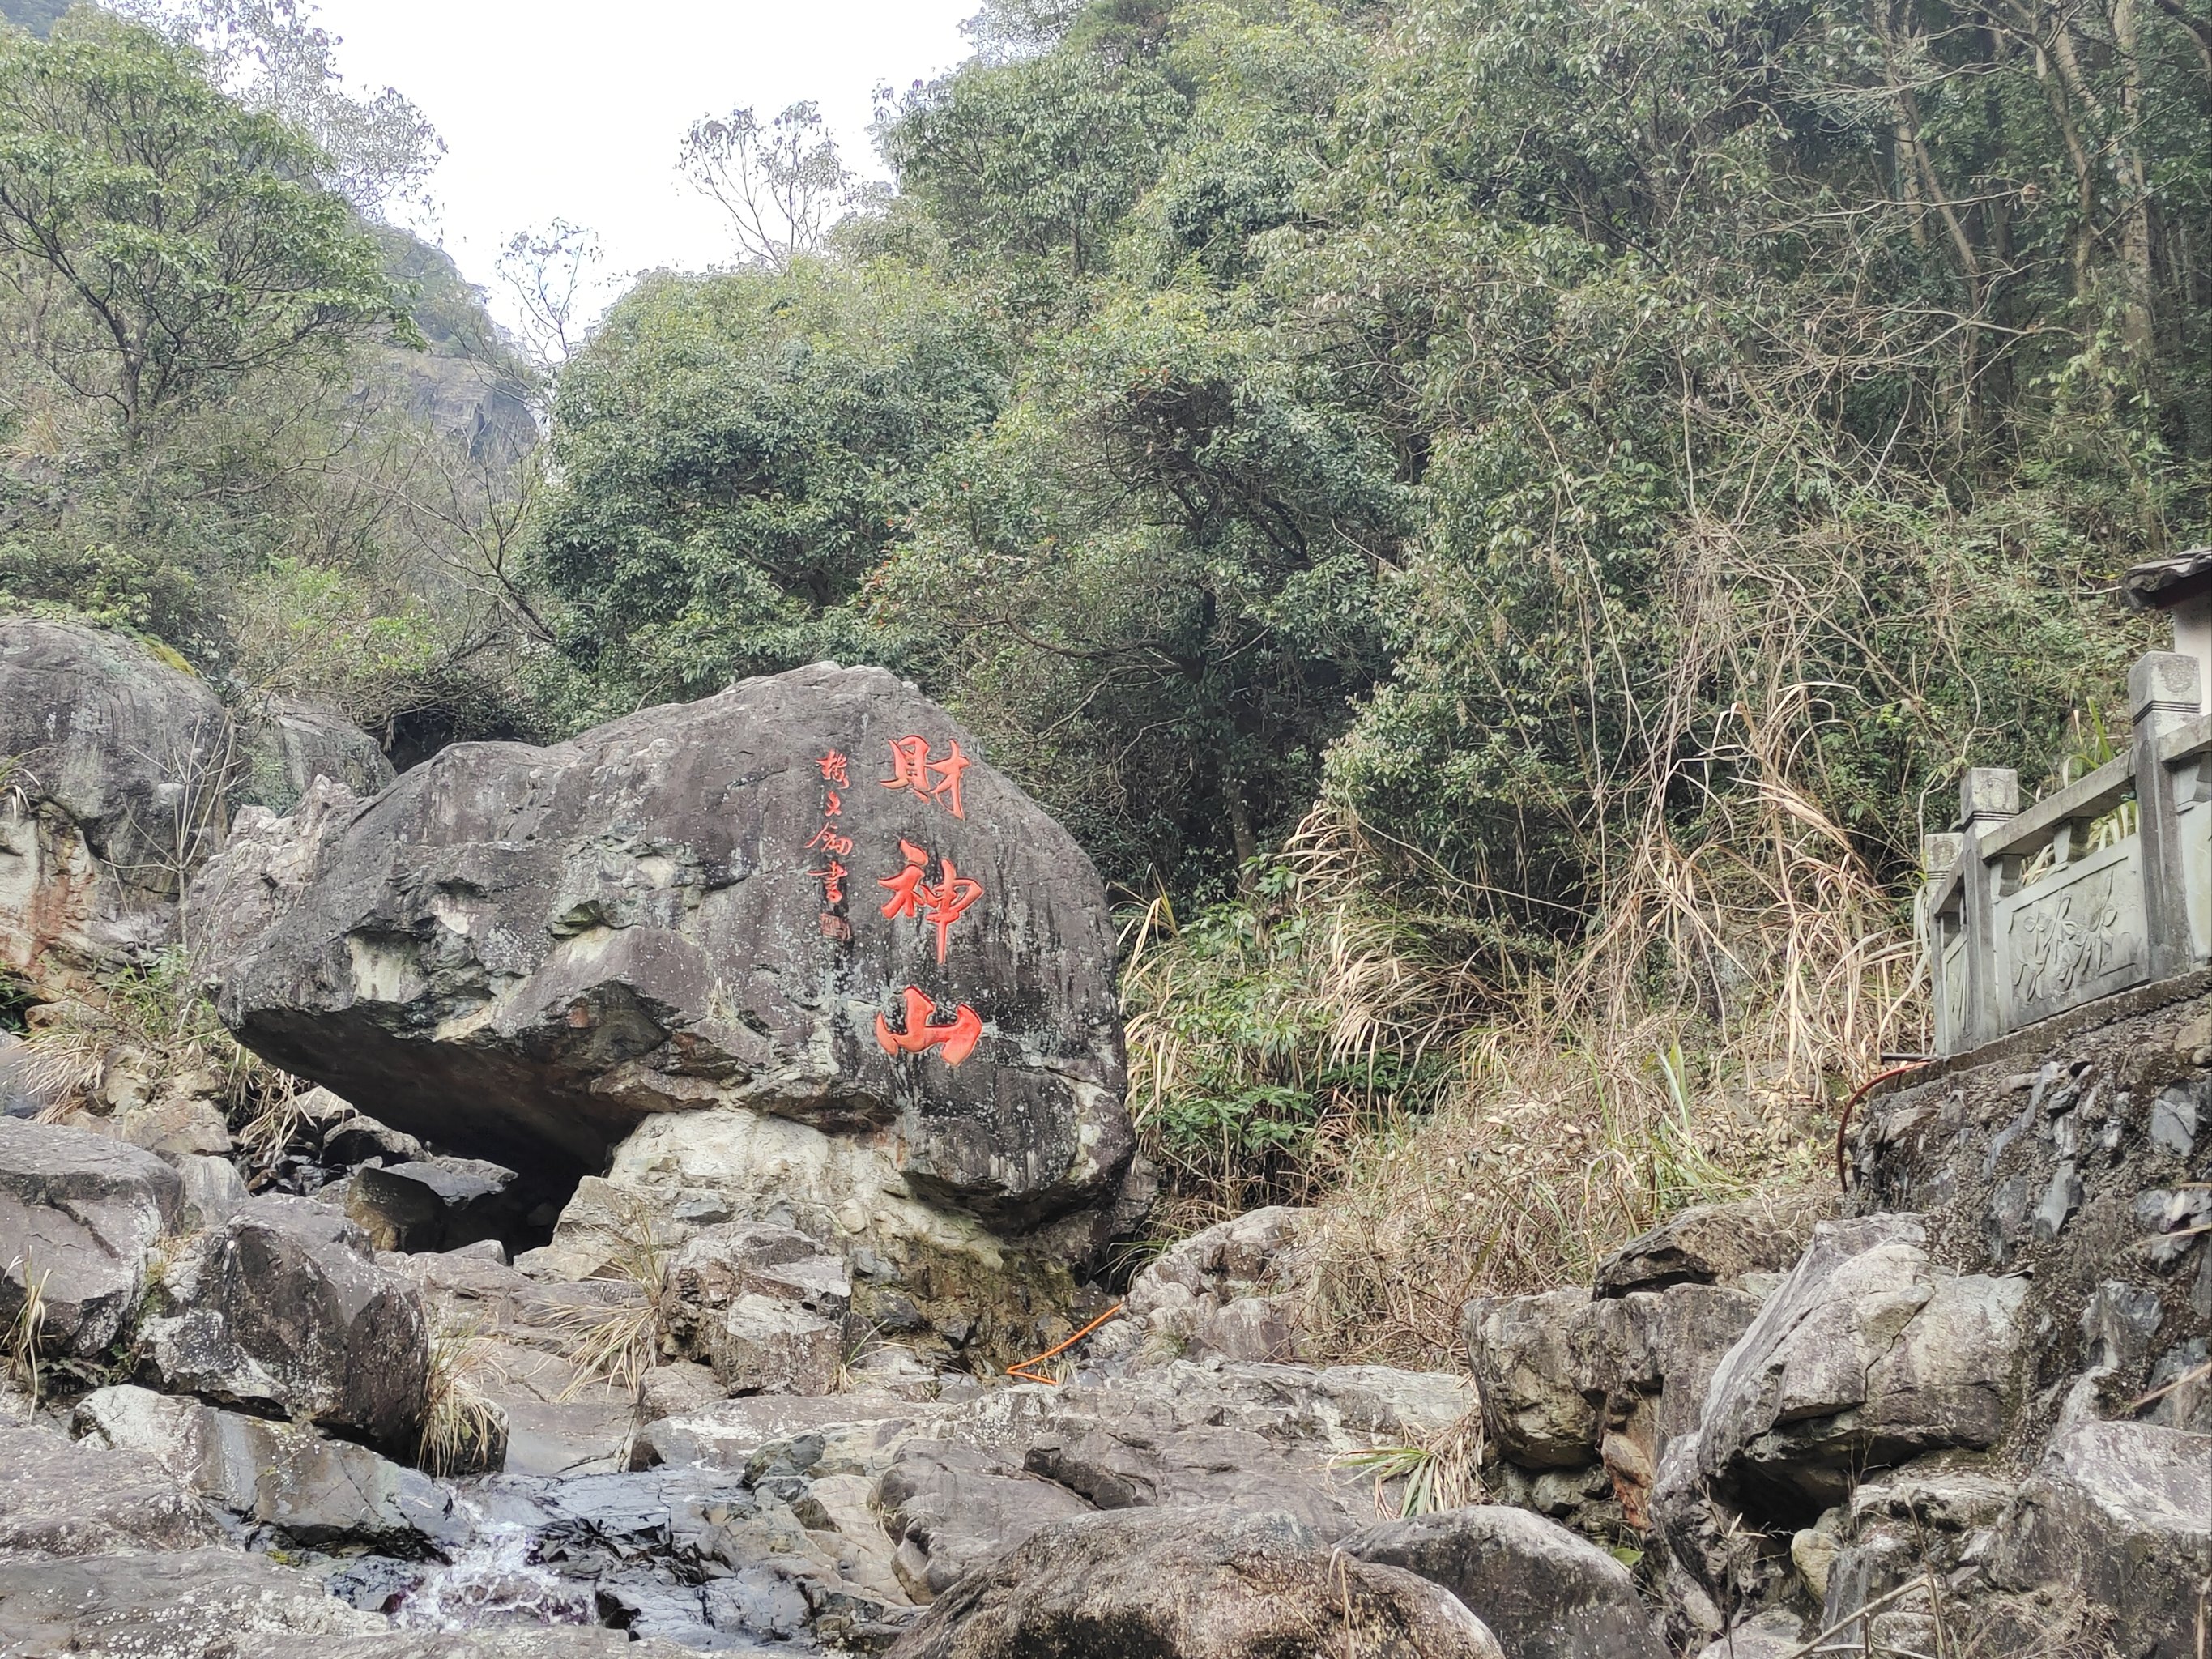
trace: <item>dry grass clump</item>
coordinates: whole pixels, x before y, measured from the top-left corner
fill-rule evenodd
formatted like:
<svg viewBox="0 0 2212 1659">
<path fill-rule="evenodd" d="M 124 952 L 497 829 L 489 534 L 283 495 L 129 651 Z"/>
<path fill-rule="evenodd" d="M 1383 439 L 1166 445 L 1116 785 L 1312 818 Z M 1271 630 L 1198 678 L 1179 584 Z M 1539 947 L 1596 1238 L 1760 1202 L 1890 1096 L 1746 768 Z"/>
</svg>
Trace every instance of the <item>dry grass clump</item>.
<svg viewBox="0 0 2212 1659">
<path fill-rule="evenodd" d="M 1789 757 L 1746 720 L 1735 786 L 1685 847 L 1657 811 L 1614 855 L 1595 925 L 1547 964 L 1506 958 L 1486 895 L 1468 888 L 1440 908 L 1434 872 L 1419 871 L 1427 914 L 1401 908 L 1407 849 L 1378 846 L 1342 811 L 1317 811 L 1286 854 L 1279 921 L 1255 909 L 1247 931 L 1139 940 L 1127 981 L 1134 1115 L 1179 1192 L 1174 1220 L 1194 1225 L 1261 1201 L 1308 1202 L 1318 1212 L 1289 1273 L 1304 1299 L 1307 1339 L 1320 1357 L 1447 1366 L 1457 1363 L 1460 1307 L 1471 1297 L 1586 1283 L 1599 1259 L 1672 1212 L 1693 1203 L 1824 1188 L 1835 1102 L 1893 1050 L 1921 1048 L 1925 1017 L 1917 952 L 1905 915 L 1815 801 L 1789 781 Z M 1272 1101 L 1285 1110 L 1239 1118 L 1223 1104 Z M 1782 698 L 1802 730 L 1806 699 Z"/>
<path fill-rule="evenodd" d="M 565 1402 L 595 1383 L 605 1382 L 639 1397 L 646 1374 L 659 1363 L 662 1342 L 669 1329 L 673 1296 L 669 1273 L 669 1251 L 660 1237 L 650 1207 L 635 1201 L 620 1227 L 610 1235 L 614 1249 L 598 1276 L 635 1285 L 642 1295 L 611 1306 L 582 1305 L 562 1308 L 551 1321 L 564 1340 L 567 1359 L 574 1370 L 574 1379 L 557 1398 Z"/>
<path fill-rule="evenodd" d="M 508 1431 L 504 1411 L 483 1392 L 482 1379 L 490 1367 L 489 1348 L 477 1325 L 443 1327 L 432 1334 L 429 1370 L 417 1449 L 418 1466 L 434 1476 L 449 1477 L 496 1468 L 502 1460 Z"/>
</svg>

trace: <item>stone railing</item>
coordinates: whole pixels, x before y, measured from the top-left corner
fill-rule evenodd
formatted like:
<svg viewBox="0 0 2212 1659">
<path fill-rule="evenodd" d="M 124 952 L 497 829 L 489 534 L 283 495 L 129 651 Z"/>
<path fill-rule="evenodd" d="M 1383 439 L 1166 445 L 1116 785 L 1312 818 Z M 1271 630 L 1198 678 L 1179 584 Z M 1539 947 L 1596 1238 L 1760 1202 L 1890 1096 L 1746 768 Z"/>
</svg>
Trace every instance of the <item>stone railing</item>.
<svg viewBox="0 0 2212 1659">
<path fill-rule="evenodd" d="M 2133 734 L 2126 752 L 2024 809 L 2014 771 L 1974 768 L 1962 780 L 1960 818 L 1955 833 L 1925 837 L 1919 920 L 1930 980 L 1936 1052 L 1955 1054 L 2094 1000 L 2186 972 L 2212 959 L 2212 716 L 2204 713 L 2206 665 L 2197 654 L 2150 653 L 2134 663 L 2128 679 Z M 2133 822 L 2116 811 L 2131 800 Z"/>
</svg>

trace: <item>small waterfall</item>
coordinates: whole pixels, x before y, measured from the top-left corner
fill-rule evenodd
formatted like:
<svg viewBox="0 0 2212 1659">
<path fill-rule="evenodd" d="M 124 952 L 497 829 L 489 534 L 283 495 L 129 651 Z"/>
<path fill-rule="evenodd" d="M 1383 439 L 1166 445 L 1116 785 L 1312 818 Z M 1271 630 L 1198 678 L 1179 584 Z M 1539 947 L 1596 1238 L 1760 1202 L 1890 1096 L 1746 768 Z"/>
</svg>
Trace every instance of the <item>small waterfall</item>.
<svg viewBox="0 0 2212 1659">
<path fill-rule="evenodd" d="M 546 1566 L 530 1560 L 535 1536 L 530 1529 L 512 1522 L 489 1522 L 472 1515 L 477 1522 L 467 1543 L 456 1552 L 450 1565 L 433 1569 L 399 1607 L 393 1621 L 398 1627 L 452 1632 L 487 1626 L 542 1624 L 583 1624 L 595 1621 L 592 1586 L 562 1577 Z"/>
</svg>

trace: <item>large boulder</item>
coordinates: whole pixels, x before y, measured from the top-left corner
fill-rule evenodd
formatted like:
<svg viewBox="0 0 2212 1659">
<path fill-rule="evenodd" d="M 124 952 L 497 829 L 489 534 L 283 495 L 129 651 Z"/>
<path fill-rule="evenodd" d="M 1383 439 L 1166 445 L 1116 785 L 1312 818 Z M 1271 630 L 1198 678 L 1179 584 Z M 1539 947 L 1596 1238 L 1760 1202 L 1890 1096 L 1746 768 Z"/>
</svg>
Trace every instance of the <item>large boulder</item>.
<svg viewBox="0 0 2212 1659">
<path fill-rule="evenodd" d="M 15 616 L 0 618 L 0 967 L 17 969 L 49 990 L 80 985 L 112 962 L 158 948 L 175 937 L 179 883 L 221 841 L 236 759 L 230 720 L 219 698 L 182 665 L 116 636 L 76 624 Z"/>
<path fill-rule="evenodd" d="M 2123 1650 L 2154 1659 L 2195 1659 L 2208 1640 L 2207 1583 L 2212 1583 L 2212 1437 L 2142 1423 L 2090 1421 L 2061 1434 L 2000 1525 L 1993 1578 L 2017 1589 L 2070 1590 L 2101 1611 Z"/>
<path fill-rule="evenodd" d="M 149 1379 L 166 1391 L 195 1394 L 216 1403 L 302 1418 L 393 1447 L 406 1445 L 423 1409 L 430 1366 L 429 1333 L 421 1294 L 411 1281 L 374 1263 L 361 1231 L 337 1212 L 305 1200 L 264 1197 L 245 1203 L 222 1224 L 189 1240 L 169 1265 L 160 1287 L 161 1312 L 141 1327 L 142 1365 Z"/>
<path fill-rule="evenodd" d="M 1480 1297 L 1466 1304 L 1462 1317 L 1488 1435 L 1505 1455 L 1517 1463 L 1532 1468 L 1572 1468 L 1595 1460 L 1601 1424 L 1596 1412 L 1577 1387 L 1569 1335 L 1591 1303 L 1588 1292 L 1570 1289 L 1529 1296 Z"/>
<path fill-rule="evenodd" d="M 174 1170 L 152 1153 L 89 1131 L 0 1117 L 0 1325 L 13 1324 L 33 1290 L 42 1310 L 41 1346 L 53 1352 L 88 1358 L 106 1351 L 137 1310 L 146 1285 L 149 1249 L 177 1216 L 184 1199 L 184 1182 Z"/>
<path fill-rule="evenodd" d="M 1340 1547 L 1363 1560 L 1409 1570 L 1450 1590 L 1492 1631 L 1508 1659 L 1665 1659 L 1667 1649 L 1640 1601 L 1633 1578 L 1614 1557 L 1553 1522 L 1508 1505 L 1486 1504 L 1382 1523 L 1346 1539 Z"/>
<path fill-rule="evenodd" d="M 1057 1520 L 937 1600 L 891 1650 L 893 1659 L 1030 1659 L 1048 1654 L 1146 1655 L 1156 1659 L 1268 1659 L 1289 1654 L 1325 1654 L 1347 1659 L 1503 1659 L 1497 1640 L 1449 1592 L 1413 1573 L 1340 1553 L 1290 1516 L 1210 1508 L 1174 1511 L 1121 1511 Z"/>
<path fill-rule="evenodd" d="M 802 1200 L 858 1210 L 864 1232 L 887 1200 L 1024 1237 L 1056 1224 L 1047 1253 L 1077 1260 L 1127 1218 L 1115 1210 L 1132 1154 L 1108 912 L 1097 874 L 1066 831 L 978 756 L 975 739 L 890 673 L 823 665 L 741 684 L 698 702 L 648 708 L 552 747 L 476 743 L 452 746 L 365 802 L 319 784 L 289 819 L 241 812 L 231 847 L 206 875 L 198 959 L 220 983 L 222 1016 L 247 1046 L 446 1148 L 524 1170 L 599 1171 L 633 1133 L 677 1117 L 783 1122 L 806 1132 L 795 1149 L 711 1134 L 731 1192 L 758 1202 L 766 1162 L 788 1152 L 816 1174 Z"/>
<path fill-rule="evenodd" d="M 423 1554 L 454 1534 L 448 1496 L 428 1476 L 389 1462 L 362 1445 L 325 1438 L 310 1427 L 218 1410 L 191 1398 L 161 1395 L 130 1384 L 96 1389 L 76 1402 L 73 1425 L 82 1440 L 151 1459 L 189 1490 L 253 1526 L 269 1528 L 283 1540 L 313 1548 L 349 1544 L 398 1554 Z"/>
<path fill-rule="evenodd" d="M 1791 1498 L 1823 1507 L 1839 1500 L 1862 1472 L 1942 1448 L 1986 1449 L 2003 1433 L 2024 1335 L 2016 1318 L 2028 1285 L 2025 1279 L 1951 1273 L 1931 1263 L 1925 1226 L 1916 1215 L 1889 1214 L 1819 1224 L 1803 1257 L 1715 1372 L 1699 1435 L 1699 1474 L 1727 1492 L 1761 1489 L 1788 1508 Z"/>
</svg>

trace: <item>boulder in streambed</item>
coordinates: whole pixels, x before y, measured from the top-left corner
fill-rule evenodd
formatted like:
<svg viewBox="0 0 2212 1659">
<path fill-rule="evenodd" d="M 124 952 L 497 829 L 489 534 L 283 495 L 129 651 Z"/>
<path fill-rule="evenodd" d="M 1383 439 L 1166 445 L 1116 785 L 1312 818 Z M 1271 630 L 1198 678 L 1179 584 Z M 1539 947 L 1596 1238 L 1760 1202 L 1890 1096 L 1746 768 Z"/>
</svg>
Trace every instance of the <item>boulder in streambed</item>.
<svg viewBox="0 0 2212 1659">
<path fill-rule="evenodd" d="M 40 1346 L 52 1352 L 88 1358 L 106 1349 L 137 1309 L 146 1285 L 149 1251 L 177 1216 L 184 1201 L 185 1182 L 170 1165 L 149 1152 L 89 1131 L 0 1117 L 0 1322 L 11 1325 L 22 1316 L 27 1297 L 37 1297 Z"/>
<path fill-rule="evenodd" d="M 406 1444 L 422 1412 L 430 1366 L 430 1337 L 421 1294 L 414 1282 L 375 1263 L 362 1231 L 337 1211 L 306 1200 L 263 1196 L 246 1202 L 218 1225 L 185 1241 L 161 1278 L 156 1313 L 140 1325 L 141 1367 L 146 1379 L 167 1392 L 193 1394 L 216 1403 L 301 1418 L 395 1448 Z"/>
<path fill-rule="evenodd" d="M 895 1279 L 945 1305 L 938 1323 L 975 1322 L 951 1310 L 1024 1278 L 1011 1253 L 1048 1271 L 1083 1261 L 1130 1219 L 1132 1151 L 1109 917 L 1100 878 L 1073 839 L 1000 772 L 945 713 L 885 671 L 822 665 L 740 684 L 697 702 L 648 708 L 556 745 L 455 744 L 365 801 L 325 781 L 286 819 L 248 810 L 201 884 L 196 945 L 226 1020 L 245 1044 L 448 1152 L 495 1160 L 530 1177 L 608 1174 L 612 1185 L 556 1237 L 553 1278 L 596 1271 L 591 1254 L 641 1213 L 674 1245 L 688 1221 L 769 1220 L 865 1251 L 855 1310 L 870 1317 L 869 1286 Z"/>
</svg>

